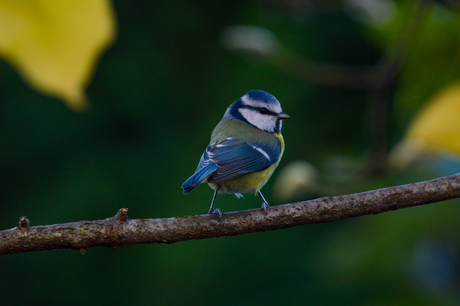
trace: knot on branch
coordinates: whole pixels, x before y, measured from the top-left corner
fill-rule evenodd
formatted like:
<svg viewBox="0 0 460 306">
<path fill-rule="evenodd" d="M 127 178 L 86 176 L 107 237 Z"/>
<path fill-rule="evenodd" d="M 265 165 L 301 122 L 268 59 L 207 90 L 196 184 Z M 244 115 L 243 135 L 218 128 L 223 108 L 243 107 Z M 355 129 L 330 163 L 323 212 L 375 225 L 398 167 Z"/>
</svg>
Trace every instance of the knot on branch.
<svg viewBox="0 0 460 306">
<path fill-rule="evenodd" d="M 111 247 L 114 251 L 120 243 L 121 244 L 122 235 L 122 231 L 116 228 L 128 220 L 128 214 L 127 216 L 128 208 L 121 208 L 114 217 L 108 219 L 109 223 L 108 227 L 107 228 L 108 232 L 108 236 L 110 239 L 111 243 Z"/>
<path fill-rule="evenodd" d="M 128 215 L 127 214 L 128 208 L 121 208 L 113 218 L 118 221 L 124 222 L 125 221 L 128 219 Z"/>
<path fill-rule="evenodd" d="M 25 231 L 29 229 L 30 225 L 30 221 L 28 220 L 26 216 L 22 216 L 19 220 L 19 228 L 21 231 Z"/>
</svg>

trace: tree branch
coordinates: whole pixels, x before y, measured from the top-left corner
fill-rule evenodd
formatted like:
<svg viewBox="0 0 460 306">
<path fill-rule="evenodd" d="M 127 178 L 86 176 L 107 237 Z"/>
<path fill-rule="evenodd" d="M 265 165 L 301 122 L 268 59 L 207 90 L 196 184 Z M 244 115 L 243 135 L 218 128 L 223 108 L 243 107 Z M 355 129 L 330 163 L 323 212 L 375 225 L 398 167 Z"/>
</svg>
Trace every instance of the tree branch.
<svg viewBox="0 0 460 306">
<path fill-rule="evenodd" d="M 78 250 L 83 254 L 88 247 L 105 246 L 115 248 L 119 246 L 153 243 L 173 243 L 186 240 L 238 235 L 287 228 L 301 225 L 330 222 L 355 217 L 372 214 L 378 214 L 383 212 L 432 203 L 460 197 L 460 174 L 457 174 L 428 181 L 342 196 L 321 198 L 313 200 L 271 207 L 265 212 L 261 209 L 257 209 L 223 214 L 221 218 L 214 215 L 203 215 L 161 219 L 139 219 L 129 220 L 127 216 L 127 208 L 122 208 L 114 217 L 103 220 L 83 221 L 63 224 L 29 227 L 29 221 L 25 216 L 20 218 L 19 226 L 8 230 L 0 231 L 0 255 L 44 250 L 61 249 L 69 249 Z"/>
</svg>

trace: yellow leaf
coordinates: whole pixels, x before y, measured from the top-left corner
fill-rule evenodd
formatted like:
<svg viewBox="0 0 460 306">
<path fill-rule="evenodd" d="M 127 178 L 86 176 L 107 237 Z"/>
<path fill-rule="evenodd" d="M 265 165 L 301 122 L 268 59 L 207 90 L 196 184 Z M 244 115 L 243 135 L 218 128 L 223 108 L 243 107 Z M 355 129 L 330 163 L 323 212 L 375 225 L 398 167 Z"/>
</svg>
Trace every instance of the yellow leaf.
<svg viewBox="0 0 460 306">
<path fill-rule="evenodd" d="M 403 168 L 408 165 L 418 157 L 427 153 L 452 153 L 460 156 L 460 80 L 448 85 L 430 99 L 414 118 L 410 124 L 402 141 L 391 152 L 389 158 L 390 164 L 399 168 Z"/>
<path fill-rule="evenodd" d="M 100 55 L 114 39 L 116 30 L 114 14 L 109 0 L 1 0 L 0 5 L 0 55 L 9 61 L 20 73 L 29 84 L 42 92 L 62 99 L 71 107 L 78 110 L 83 109 L 86 104 L 84 90 L 93 75 L 93 70 Z"/>
</svg>

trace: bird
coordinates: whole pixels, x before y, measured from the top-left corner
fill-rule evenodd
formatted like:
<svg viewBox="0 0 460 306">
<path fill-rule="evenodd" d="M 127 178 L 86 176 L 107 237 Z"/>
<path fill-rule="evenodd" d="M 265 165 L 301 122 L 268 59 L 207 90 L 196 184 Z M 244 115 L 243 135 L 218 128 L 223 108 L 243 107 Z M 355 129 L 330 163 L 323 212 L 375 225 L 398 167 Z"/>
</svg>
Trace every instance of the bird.
<svg viewBox="0 0 460 306">
<path fill-rule="evenodd" d="M 219 208 L 215 209 L 215 202 L 217 194 L 235 194 L 239 199 L 244 192 L 258 194 L 262 200 L 262 207 L 266 212 L 269 205 L 260 190 L 269 179 L 278 165 L 283 154 L 285 146 L 284 140 L 281 134 L 282 120 L 291 117 L 283 112 L 279 101 L 272 95 L 262 90 L 251 90 L 229 106 L 221 120 L 213 130 L 209 144 L 203 153 L 194 174 L 187 179 L 182 185 L 183 193 L 187 194 L 202 183 L 207 183 L 215 191 L 208 214 L 215 214 L 221 217 L 222 213 Z"/>
</svg>

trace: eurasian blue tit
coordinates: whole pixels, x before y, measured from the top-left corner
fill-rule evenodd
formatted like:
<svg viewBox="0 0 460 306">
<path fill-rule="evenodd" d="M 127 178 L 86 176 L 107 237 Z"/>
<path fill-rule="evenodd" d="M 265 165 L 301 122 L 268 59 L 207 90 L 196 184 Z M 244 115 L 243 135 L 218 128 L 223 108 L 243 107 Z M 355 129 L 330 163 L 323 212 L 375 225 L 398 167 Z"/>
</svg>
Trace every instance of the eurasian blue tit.
<svg viewBox="0 0 460 306">
<path fill-rule="evenodd" d="M 221 214 L 220 210 L 214 207 L 217 193 L 235 194 L 239 199 L 242 193 L 258 193 L 263 201 L 262 207 L 265 211 L 270 206 L 263 196 L 260 190 L 268 180 L 279 163 L 284 151 L 284 140 L 281 134 L 282 120 L 290 117 L 286 113 L 282 112 L 281 105 L 275 97 L 265 91 L 257 90 L 252 90 L 228 107 L 222 119 L 213 130 L 210 143 L 204 152 L 200 160 L 195 173 L 182 184 L 183 193 L 187 194 L 200 184 L 206 182 L 215 191 L 208 214 Z"/>
</svg>

